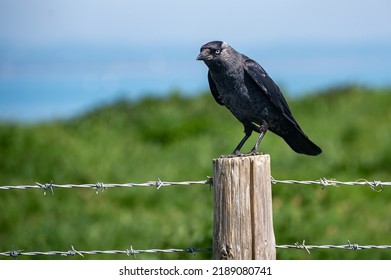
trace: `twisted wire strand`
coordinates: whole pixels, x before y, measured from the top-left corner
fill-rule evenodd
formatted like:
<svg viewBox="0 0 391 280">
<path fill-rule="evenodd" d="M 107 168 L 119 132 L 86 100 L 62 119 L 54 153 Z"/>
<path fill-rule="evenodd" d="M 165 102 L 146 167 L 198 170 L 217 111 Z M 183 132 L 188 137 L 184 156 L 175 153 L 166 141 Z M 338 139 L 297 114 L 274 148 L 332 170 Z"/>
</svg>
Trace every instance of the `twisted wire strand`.
<svg viewBox="0 0 391 280">
<path fill-rule="evenodd" d="M 306 245 L 305 243 L 305 239 L 300 245 L 299 241 L 292 245 L 276 245 L 276 248 L 283 249 L 299 249 L 304 250 L 309 254 L 310 254 L 310 250 L 317 249 L 342 249 L 349 250 L 380 249 L 391 249 L 391 245 L 366 245 L 352 244 L 348 239 L 348 244 L 338 245 Z"/>
<path fill-rule="evenodd" d="M 150 181 L 143 183 L 125 183 L 121 184 L 113 183 L 106 184 L 101 182 L 98 182 L 94 184 L 59 184 L 47 183 L 43 184 L 38 182 L 34 185 L 28 185 L 6 186 L 0 186 L 0 190 L 4 190 L 17 189 L 21 190 L 34 189 L 43 189 L 45 194 L 48 189 L 53 193 L 53 190 L 57 188 L 63 188 L 67 189 L 78 188 L 93 189 L 97 192 L 100 190 L 104 191 L 109 188 L 122 188 L 145 187 L 153 187 L 159 190 L 161 187 L 174 186 L 185 186 L 202 185 L 206 185 L 211 184 L 211 180 L 209 177 L 207 180 L 193 181 L 178 181 L 180 182 L 161 181 L 159 178 L 155 181 Z"/>
<path fill-rule="evenodd" d="M 77 250 L 71 245 L 71 249 L 67 251 L 37 251 L 25 252 L 22 250 L 13 250 L 4 252 L 0 252 L 0 256 L 3 256 L 15 258 L 19 256 L 54 256 L 58 255 L 67 257 L 68 256 L 74 256 L 78 255 L 82 257 L 85 255 L 95 255 L 106 254 L 113 255 L 122 254 L 135 257 L 136 254 L 145 253 L 191 253 L 193 254 L 203 252 L 210 252 L 213 250 L 210 248 L 195 248 L 173 249 L 154 249 L 134 250 L 131 245 L 130 249 L 120 250 Z"/>
<path fill-rule="evenodd" d="M 373 191 L 377 191 L 379 192 L 384 190 L 384 187 L 388 187 L 391 186 L 391 182 L 386 182 L 375 180 L 371 181 L 364 179 L 359 179 L 355 181 L 339 181 L 335 179 L 329 179 L 323 178 L 316 180 L 278 180 L 271 177 L 271 182 L 274 184 L 289 184 L 312 185 L 319 185 L 323 189 L 327 187 L 337 187 L 341 185 L 355 187 L 353 186 L 370 187 Z"/>
</svg>

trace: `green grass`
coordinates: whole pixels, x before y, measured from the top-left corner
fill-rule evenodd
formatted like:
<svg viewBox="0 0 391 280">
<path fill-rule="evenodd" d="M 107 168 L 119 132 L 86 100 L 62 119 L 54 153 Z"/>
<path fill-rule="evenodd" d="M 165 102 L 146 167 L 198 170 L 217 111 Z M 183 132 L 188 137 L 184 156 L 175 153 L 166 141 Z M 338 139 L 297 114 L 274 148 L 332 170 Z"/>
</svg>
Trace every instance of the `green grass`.
<svg viewBox="0 0 391 280">
<path fill-rule="evenodd" d="M 138 102 L 119 100 L 68 120 L 29 124 L 0 122 L 0 185 L 15 185 L 53 182 L 61 184 L 145 182 L 159 178 L 164 181 L 203 180 L 212 175 L 212 159 L 231 152 L 243 135 L 243 128 L 226 109 L 216 104 L 211 96 L 205 93 L 195 97 L 186 98 L 177 93 L 164 98 L 146 98 Z M 56 189 L 54 197 L 49 190 L 45 196 L 41 190 L 0 190 L 0 252 L 16 249 L 34 251 L 69 250 L 72 244 L 78 250 L 140 249 L 161 248 L 212 247 L 213 192 L 206 186 L 185 187 L 110 189 L 96 195 L 94 190 L 72 189 Z M 372 89 L 352 86 L 330 89 L 323 92 L 288 101 L 295 116 L 303 129 L 324 151 L 319 157 L 310 157 L 294 153 L 282 139 L 268 132 L 261 146 L 261 151 L 271 154 L 273 178 L 306 180 L 326 177 L 349 181 L 360 179 L 391 181 L 391 89 Z M 382 193 L 374 192 L 370 188 L 346 187 L 322 189 L 314 186 L 273 185 L 273 211 L 276 240 L 278 244 L 293 244 L 305 240 L 307 244 L 347 244 L 347 240 L 361 245 L 372 244 L 391 244 L 391 190 L 386 187 Z M 277 249 L 277 259 L 391 259 L 391 251 L 378 249 L 354 251 L 332 249 L 311 251 L 310 255 L 300 250 Z M 139 254 L 136 259 L 211 259 L 210 253 L 188 254 Z M 84 256 L 84 259 L 129 258 L 125 255 Z M 258 137 L 254 134 L 243 149 L 249 151 Z M 53 256 L 41 259 L 65 259 Z"/>
</svg>

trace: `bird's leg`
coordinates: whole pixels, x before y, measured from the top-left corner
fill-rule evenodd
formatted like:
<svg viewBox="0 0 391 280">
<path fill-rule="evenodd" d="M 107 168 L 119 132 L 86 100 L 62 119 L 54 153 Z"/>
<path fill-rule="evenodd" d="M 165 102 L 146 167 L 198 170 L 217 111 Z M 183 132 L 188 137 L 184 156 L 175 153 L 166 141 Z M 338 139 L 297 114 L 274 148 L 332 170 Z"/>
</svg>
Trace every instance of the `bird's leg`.
<svg viewBox="0 0 391 280">
<path fill-rule="evenodd" d="M 233 152 L 232 154 L 233 156 L 237 156 L 241 155 L 240 149 L 241 149 L 244 144 L 248 139 L 251 135 L 253 130 L 252 126 L 247 124 L 244 124 L 244 129 L 245 135 Z"/>
<path fill-rule="evenodd" d="M 268 126 L 266 122 L 264 121 L 262 121 L 262 125 L 258 127 L 259 126 L 253 125 L 254 132 L 255 131 L 256 131 L 260 133 L 259 137 L 255 145 L 251 151 L 250 154 L 257 154 L 258 152 L 258 148 L 262 140 L 268 129 Z"/>
</svg>

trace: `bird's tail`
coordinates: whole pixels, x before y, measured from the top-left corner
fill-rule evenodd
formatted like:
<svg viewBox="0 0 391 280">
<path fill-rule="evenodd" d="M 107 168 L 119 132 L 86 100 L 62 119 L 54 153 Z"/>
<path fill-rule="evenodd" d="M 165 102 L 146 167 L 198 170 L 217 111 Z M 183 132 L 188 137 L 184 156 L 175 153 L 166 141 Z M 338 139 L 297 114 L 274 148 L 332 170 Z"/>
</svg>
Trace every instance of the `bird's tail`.
<svg viewBox="0 0 391 280">
<path fill-rule="evenodd" d="M 320 147 L 319 147 L 309 139 L 307 135 L 299 128 L 295 127 L 290 129 L 289 133 L 282 135 L 283 138 L 286 142 L 295 152 L 303 154 L 310 155 L 314 156 L 320 154 L 322 151 Z"/>
</svg>

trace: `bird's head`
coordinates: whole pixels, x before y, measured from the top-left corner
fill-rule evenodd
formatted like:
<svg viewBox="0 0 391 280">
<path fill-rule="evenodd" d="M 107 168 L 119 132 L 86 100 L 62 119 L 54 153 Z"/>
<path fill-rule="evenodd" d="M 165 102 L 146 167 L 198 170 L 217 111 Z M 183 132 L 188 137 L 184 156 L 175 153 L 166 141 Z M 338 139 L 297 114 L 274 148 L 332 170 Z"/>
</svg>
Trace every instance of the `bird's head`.
<svg viewBox="0 0 391 280">
<path fill-rule="evenodd" d="M 212 41 L 202 46 L 200 50 L 200 54 L 198 55 L 196 59 L 198 60 L 202 60 L 203 61 L 208 65 L 220 62 L 226 59 L 228 55 L 229 50 L 229 46 L 226 42 L 218 41 Z"/>
</svg>

